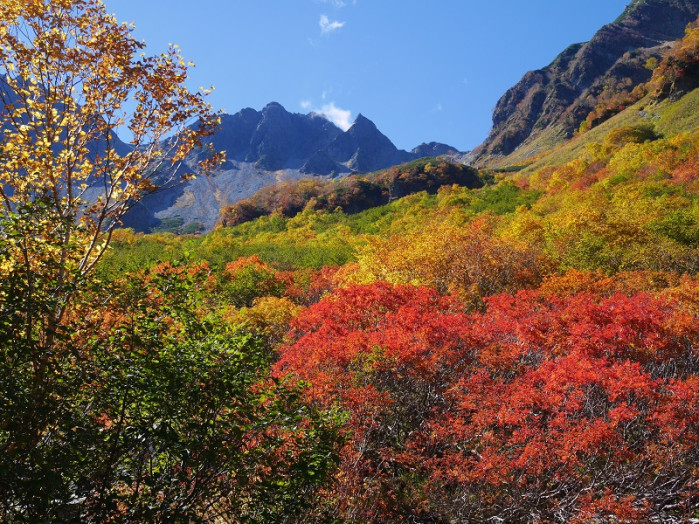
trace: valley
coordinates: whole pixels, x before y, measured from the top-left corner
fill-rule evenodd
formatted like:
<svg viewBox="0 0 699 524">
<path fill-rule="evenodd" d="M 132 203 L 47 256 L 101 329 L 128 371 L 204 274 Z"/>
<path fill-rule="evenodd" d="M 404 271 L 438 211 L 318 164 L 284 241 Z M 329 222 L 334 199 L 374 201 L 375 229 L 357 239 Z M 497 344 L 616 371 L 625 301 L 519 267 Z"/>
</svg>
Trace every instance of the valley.
<svg viewBox="0 0 699 524">
<path fill-rule="evenodd" d="M 17 1 L 0 8 L 0 68 L 23 66 L 1 86 L 0 235 L 0 520 L 11 522 L 320 522 L 699 523 L 699 3 L 695 0 L 635 0 L 587 43 L 568 46 L 550 65 L 527 74 L 499 100 L 489 137 L 470 153 L 435 141 L 402 151 L 361 113 L 345 131 L 323 115 L 291 113 L 277 103 L 228 115 L 217 112 L 184 86 L 185 68 L 177 53 L 144 59 L 129 28 L 116 23 L 97 0 L 36 1 L 28 15 Z M 113 134 L 129 93 L 130 85 L 141 104 L 128 121 L 136 137 L 128 146 Z M 27 28 L 62 27 L 61 31 L 39 31 L 27 52 Z M 77 70 L 85 71 L 79 97 L 69 85 Z M 325 32 L 343 28 L 325 17 Z"/>
</svg>

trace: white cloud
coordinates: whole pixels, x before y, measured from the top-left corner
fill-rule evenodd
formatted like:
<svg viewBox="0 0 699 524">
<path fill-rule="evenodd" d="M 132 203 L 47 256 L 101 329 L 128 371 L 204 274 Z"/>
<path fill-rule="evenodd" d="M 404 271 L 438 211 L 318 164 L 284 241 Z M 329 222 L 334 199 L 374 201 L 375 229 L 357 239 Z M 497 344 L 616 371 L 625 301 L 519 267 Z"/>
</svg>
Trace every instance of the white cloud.
<svg viewBox="0 0 699 524">
<path fill-rule="evenodd" d="M 435 112 L 442 112 L 443 110 L 443 105 L 440 103 L 438 103 L 433 109 L 432 111 Z"/>
<path fill-rule="evenodd" d="M 320 3 L 333 5 L 332 6 L 336 9 L 340 9 L 346 7 L 349 3 L 343 0 L 316 0 Z M 351 4 L 355 5 L 357 4 L 357 0 L 352 0 Z"/>
<path fill-rule="evenodd" d="M 327 15 L 321 15 L 320 18 L 319 25 L 321 29 L 321 34 L 326 35 L 331 33 L 341 28 L 345 25 L 345 22 L 333 21 L 330 20 Z"/>
<path fill-rule="evenodd" d="M 305 100 L 300 103 L 302 109 L 318 114 L 322 116 L 336 125 L 344 131 L 348 130 L 352 125 L 353 122 L 351 110 L 347 110 L 336 106 L 334 102 L 328 103 L 319 108 L 314 108 L 310 101 Z"/>
<path fill-rule="evenodd" d="M 334 102 L 323 105 L 319 112 L 329 120 L 339 127 L 344 131 L 348 130 L 352 124 L 352 120 L 351 118 L 352 114 L 350 110 L 346 110 L 335 106 Z"/>
</svg>

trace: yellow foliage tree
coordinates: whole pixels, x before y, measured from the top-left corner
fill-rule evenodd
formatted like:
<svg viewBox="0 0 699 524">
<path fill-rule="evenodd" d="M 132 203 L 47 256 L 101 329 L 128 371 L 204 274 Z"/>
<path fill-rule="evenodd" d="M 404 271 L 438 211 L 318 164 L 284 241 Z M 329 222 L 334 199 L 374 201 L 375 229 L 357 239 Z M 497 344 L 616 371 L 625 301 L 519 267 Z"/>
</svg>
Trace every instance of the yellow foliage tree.
<svg viewBox="0 0 699 524">
<path fill-rule="evenodd" d="M 143 54 L 145 44 L 132 36 L 133 27 L 116 21 L 99 0 L 5 0 L 0 5 L 0 210 L 0 218 L 18 226 L 12 241 L 5 244 L 4 260 L 0 265 L 5 274 L 20 265 L 25 273 L 51 270 L 57 288 L 83 279 L 99 261 L 118 222 L 135 202 L 157 189 L 182 182 L 182 177 L 164 174 L 179 172 L 176 168 L 213 130 L 218 118 L 204 100 L 205 93 L 191 93 L 185 86 L 187 66 L 174 46 L 156 57 Z M 61 321 L 67 299 L 57 306 L 49 323 Z M 128 135 L 131 143 L 122 143 L 116 136 L 117 130 Z M 204 170 L 220 160 L 212 156 L 200 166 Z M 14 226 L 4 225 L 0 234 L 7 238 Z"/>
<path fill-rule="evenodd" d="M 287 297 L 264 296 L 256 299 L 251 307 L 238 310 L 229 309 L 231 319 L 236 322 L 244 322 L 252 331 L 265 338 L 270 347 L 274 347 L 283 342 L 288 331 L 291 320 L 297 316 L 305 308 L 294 303 Z"/>
<path fill-rule="evenodd" d="M 187 65 L 174 47 L 157 57 L 143 54 L 144 44 L 133 37 L 131 26 L 118 23 L 99 0 L 3 0 L 0 4 L 0 377 L 0 446 L 2 450 L 1 513 L 23 513 L 26 521 L 63 520 L 56 516 L 31 518 L 32 507 L 52 504 L 51 480 L 67 478 L 68 461 L 60 462 L 64 448 L 74 445 L 76 440 L 64 441 L 59 426 L 78 411 L 88 420 L 89 407 L 80 411 L 72 401 L 92 379 L 84 374 L 92 357 L 86 339 L 94 335 L 83 309 L 110 297 L 93 277 L 93 269 L 106 250 L 114 229 L 131 206 L 156 188 L 179 183 L 182 179 L 166 176 L 213 131 L 217 118 L 200 93 L 190 93 L 185 86 Z M 130 144 L 119 141 L 116 131 L 128 133 Z M 42 476 L 39 471 L 56 471 L 53 477 Z M 81 338 L 82 329 L 90 334 Z"/>
<path fill-rule="evenodd" d="M 477 305 L 482 297 L 504 291 L 510 291 L 538 285 L 549 267 L 544 258 L 535 251 L 513 241 L 503 241 L 496 237 L 485 220 L 477 220 L 464 228 L 445 223 L 434 225 L 420 232 L 386 239 L 377 238 L 360 251 L 358 258 L 359 268 L 353 279 L 362 282 L 382 280 L 398 284 L 428 285 L 443 294 L 449 293 L 457 295 L 470 304 Z"/>
</svg>

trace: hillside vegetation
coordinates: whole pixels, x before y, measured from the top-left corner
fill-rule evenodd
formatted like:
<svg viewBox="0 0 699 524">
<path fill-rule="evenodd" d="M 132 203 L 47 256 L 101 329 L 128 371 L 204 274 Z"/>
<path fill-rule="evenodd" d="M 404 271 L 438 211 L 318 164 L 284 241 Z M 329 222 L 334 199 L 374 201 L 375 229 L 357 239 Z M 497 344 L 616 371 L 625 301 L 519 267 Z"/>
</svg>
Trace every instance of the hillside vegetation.
<svg viewBox="0 0 699 524">
<path fill-rule="evenodd" d="M 552 138 L 553 129 L 530 138 L 528 147 L 522 147 L 503 157 L 490 159 L 488 163 L 493 168 L 501 168 L 510 165 L 520 165 L 532 172 L 544 165 L 556 165 L 571 160 L 580 154 L 589 143 L 600 141 L 613 129 L 626 126 L 651 126 L 658 135 L 671 135 L 695 129 L 699 124 L 698 100 L 699 92 L 694 91 L 699 85 L 699 71 L 697 67 L 697 44 L 699 40 L 699 29 L 696 22 L 687 27 L 683 38 L 666 47 L 659 60 L 652 58 L 645 66 L 653 71 L 649 81 L 636 84 L 626 82 L 610 86 L 597 98 L 595 107 L 582 121 L 573 139 L 562 143 L 560 139 Z"/>
<path fill-rule="evenodd" d="M 479 166 L 500 166 L 523 163 L 521 159 L 553 149 L 573 136 L 576 131 L 596 125 L 643 96 L 643 89 L 637 88 L 650 80 L 655 66 L 662 60 L 668 49 L 668 43 L 683 36 L 686 25 L 694 22 L 699 14 L 699 4 L 694 0 L 645 0 L 631 3 L 616 21 L 601 28 L 589 42 L 572 45 L 560 54 L 551 64 L 541 69 L 529 72 L 498 101 L 493 116 L 493 128 L 486 141 L 472 152 L 472 161 Z"/>
<path fill-rule="evenodd" d="M 221 211 L 220 225 L 233 226 L 259 217 L 276 213 L 286 217 L 291 217 L 307 207 L 320 211 L 332 211 L 339 209 L 347 213 L 355 213 L 379 206 L 406 195 L 423 191 L 434 193 L 441 187 L 447 185 L 458 185 L 472 188 L 481 187 L 484 183 L 475 169 L 443 159 L 435 158 L 426 158 L 386 170 L 365 175 L 352 175 L 336 180 L 310 178 L 280 184 L 262 189 L 250 198 L 238 202 Z"/>
<path fill-rule="evenodd" d="M 310 383 L 307 399 L 320 410 L 339 405 L 348 413 L 351 436 L 340 452 L 339 470 L 306 519 L 393 521 L 413 515 L 423 519 L 528 521 L 535 514 L 548 521 L 608 519 L 682 521 L 698 513 L 692 486 L 698 477 L 699 399 L 698 337 L 699 261 L 699 133 L 685 132 L 662 138 L 646 127 L 613 127 L 600 142 L 590 142 L 578 156 L 564 164 L 499 174 L 483 189 L 444 185 L 436 194 L 418 193 L 355 214 L 309 207 L 290 218 L 278 212 L 198 238 L 117 232 L 112 253 L 102 266 L 105 275 L 152 266 L 163 260 L 191 264 L 207 261 L 212 286 L 208 302 L 233 322 L 241 322 L 274 348 L 276 375 Z"/>
<path fill-rule="evenodd" d="M 220 228 L 205 236 L 143 235 L 117 231 L 110 256 L 100 267 L 106 278 L 163 263 L 205 264 L 212 283 L 207 302 L 232 322 L 240 323 L 272 347 L 274 376 L 310 385 L 304 396 L 318 411 L 340 406 L 348 416 L 346 441 L 339 450 L 339 467 L 303 517 L 309 521 L 470 521 L 549 522 L 644 521 L 683 522 L 699 516 L 696 492 L 699 433 L 699 308 L 699 132 L 695 111 L 698 93 L 690 84 L 667 91 L 668 67 L 682 41 L 657 66 L 646 95 L 561 146 L 526 163 L 478 173 L 433 158 L 366 177 L 319 183 L 304 181 L 266 190 L 227 212 Z M 430 187 L 399 199 L 387 196 L 401 177 Z M 476 183 L 467 188 L 448 177 L 466 172 Z"/>
<path fill-rule="evenodd" d="M 304 180 L 267 189 L 225 211 L 216 230 L 204 235 L 146 234 L 111 228 L 93 271 L 77 271 L 87 240 L 59 233 L 72 226 L 86 203 L 77 199 L 68 221 L 48 199 L 26 200 L 0 217 L 0 520 L 11 522 L 373 522 L 686 523 L 699 519 L 699 138 L 696 85 L 690 80 L 699 48 L 689 45 L 698 33 L 691 27 L 683 40 L 666 49 L 642 95 L 604 116 L 601 108 L 571 140 L 537 156 L 479 171 L 441 159 L 424 159 L 386 171 L 328 181 Z M 59 8 L 42 5 L 39 14 L 65 16 Z M 113 35 L 112 19 L 100 20 Z M 25 135 L 16 147 L 30 147 Z"/>
</svg>

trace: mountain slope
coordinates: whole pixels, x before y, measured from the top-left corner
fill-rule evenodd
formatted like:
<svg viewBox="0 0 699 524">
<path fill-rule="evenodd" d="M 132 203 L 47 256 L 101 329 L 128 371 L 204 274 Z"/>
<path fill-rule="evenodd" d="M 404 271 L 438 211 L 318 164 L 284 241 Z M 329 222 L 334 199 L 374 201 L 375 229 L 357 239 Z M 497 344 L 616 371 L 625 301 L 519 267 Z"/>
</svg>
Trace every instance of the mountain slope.
<svg viewBox="0 0 699 524">
<path fill-rule="evenodd" d="M 159 229 L 190 232 L 212 230 L 219 217 L 220 210 L 255 193 L 262 188 L 280 182 L 295 180 L 309 176 L 332 177 L 376 171 L 439 152 L 459 153 L 453 148 L 444 144 L 431 143 L 419 146 L 410 152 L 400 150 L 368 119 L 360 114 L 348 131 L 343 131 L 323 116 L 313 113 L 305 115 L 287 112 L 279 103 L 272 102 L 260 111 L 247 108 L 233 115 L 222 115 L 220 128 L 207 143 L 215 151 L 227 151 L 227 161 L 210 176 L 196 179 L 183 186 L 154 194 L 142 200 L 124 219 L 124 225 L 142 231 Z M 187 160 L 181 169 L 194 168 L 197 159 L 196 155 Z"/>
<path fill-rule="evenodd" d="M 473 152 L 470 160 L 477 165 L 497 164 L 498 159 L 519 149 L 520 156 L 535 153 L 570 137 L 584 119 L 594 108 L 600 97 L 607 96 L 610 89 L 629 89 L 648 80 L 652 73 L 645 66 L 649 57 L 660 57 L 666 44 L 681 37 L 687 25 L 699 17 L 699 0 L 635 0 L 616 21 L 600 29 L 588 43 L 571 45 L 545 68 L 529 72 L 497 102 L 493 115 L 493 127 L 486 141 Z"/>
<path fill-rule="evenodd" d="M 441 158 L 423 158 L 409 163 L 365 175 L 351 175 L 338 179 L 307 179 L 279 184 L 264 188 L 251 196 L 221 210 L 220 225 L 227 227 L 250 221 L 262 216 L 277 215 L 291 217 L 306 209 L 312 209 L 316 211 L 335 212 L 339 210 L 351 214 L 374 208 L 405 196 L 423 191 L 433 195 L 442 187 L 455 185 L 471 188 L 483 187 L 485 178 L 476 169 Z"/>
</svg>

